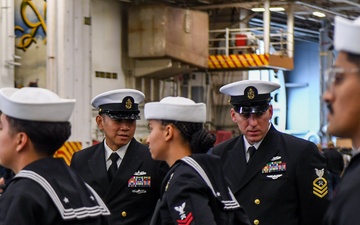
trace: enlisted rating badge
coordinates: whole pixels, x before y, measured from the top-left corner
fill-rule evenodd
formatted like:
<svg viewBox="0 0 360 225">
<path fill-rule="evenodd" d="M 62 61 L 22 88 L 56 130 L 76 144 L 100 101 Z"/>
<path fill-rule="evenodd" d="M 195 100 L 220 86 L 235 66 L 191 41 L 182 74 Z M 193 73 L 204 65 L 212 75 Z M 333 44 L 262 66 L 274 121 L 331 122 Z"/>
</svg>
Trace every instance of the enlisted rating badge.
<svg viewBox="0 0 360 225">
<path fill-rule="evenodd" d="M 323 198 L 328 192 L 327 180 L 323 177 L 324 173 L 324 167 L 323 169 L 319 169 L 315 168 L 316 175 L 318 176 L 313 182 L 313 194 L 314 194 L 320 198 Z"/>
<path fill-rule="evenodd" d="M 180 225 L 190 225 L 192 222 L 194 218 L 193 217 L 192 212 L 188 212 L 190 213 L 186 214 L 185 206 L 186 208 L 186 202 L 184 202 L 180 205 L 173 208 L 177 211 L 180 218 L 180 220 L 177 220 L 177 224 Z"/>
</svg>

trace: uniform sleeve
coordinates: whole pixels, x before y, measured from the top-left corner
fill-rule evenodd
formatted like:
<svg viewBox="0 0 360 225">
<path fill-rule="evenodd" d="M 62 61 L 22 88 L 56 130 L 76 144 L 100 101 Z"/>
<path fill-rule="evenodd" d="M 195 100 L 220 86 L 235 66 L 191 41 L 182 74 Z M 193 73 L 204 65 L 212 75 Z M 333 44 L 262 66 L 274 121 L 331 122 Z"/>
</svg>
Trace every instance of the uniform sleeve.
<svg viewBox="0 0 360 225">
<path fill-rule="evenodd" d="M 329 204 L 329 197 L 327 179 L 327 174 L 326 161 L 324 157 L 320 154 L 316 146 L 312 143 L 308 143 L 305 147 L 306 148 L 301 155 L 300 160 L 297 164 L 296 174 L 297 180 L 297 184 L 299 195 L 298 199 L 300 204 L 300 215 L 301 225 L 316 225 L 320 224 L 324 216 L 326 210 Z"/>
<path fill-rule="evenodd" d="M 45 211 L 41 211 L 38 204 L 31 199 L 27 196 L 20 193 L 15 193 L 12 195 L 8 195 L 4 194 L 4 195 L 0 197 L 0 225 L 12 225 L 14 224 L 19 225 L 26 225 L 43 224 L 38 220 L 43 216 Z"/>
<path fill-rule="evenodd" d="M 210 207 L 209 198 L 209 192 L 208 187 L 202 179 L 197 175 L 195 171 L 190 171 L 187 173 L 182 171 L 178 175 L 175 170 L 174 176 L 170 182 L 169 187 L 165 194 L 166 194 L 166 199 L 172 223 L 173 224 L 204 225 L 202 224 L 211 225 L 216 225 L 215 219 Z"/>
<path fill-rule="evenodd" d="M 74 169 L 75 170 L 77 170 L 77 165 L 76 161 L 77 163 L 77 158 L 78 154 L 75 152 L 72 156 L 70 164 L 70 167 Z"/>
</svg>

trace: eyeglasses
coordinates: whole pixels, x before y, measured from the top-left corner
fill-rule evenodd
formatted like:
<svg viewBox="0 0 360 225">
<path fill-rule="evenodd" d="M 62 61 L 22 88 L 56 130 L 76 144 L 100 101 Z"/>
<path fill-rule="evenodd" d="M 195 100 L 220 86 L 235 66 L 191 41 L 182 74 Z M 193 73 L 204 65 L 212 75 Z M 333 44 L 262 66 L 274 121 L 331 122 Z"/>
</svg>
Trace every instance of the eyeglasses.
<svg viewBox="0 0 360 225">
<path fill-rule="evenodd" d="M 356 73 L 360 71 L 360 69 L 358 68 L 348 68 L 336 67 L 332 67 L 325 72 L 326 78 L 326 86 L 327 90 L 330 90 L 333 86 L 342 82 L 344 78 L 344 74 L 347 73 Z"/>
</svg>

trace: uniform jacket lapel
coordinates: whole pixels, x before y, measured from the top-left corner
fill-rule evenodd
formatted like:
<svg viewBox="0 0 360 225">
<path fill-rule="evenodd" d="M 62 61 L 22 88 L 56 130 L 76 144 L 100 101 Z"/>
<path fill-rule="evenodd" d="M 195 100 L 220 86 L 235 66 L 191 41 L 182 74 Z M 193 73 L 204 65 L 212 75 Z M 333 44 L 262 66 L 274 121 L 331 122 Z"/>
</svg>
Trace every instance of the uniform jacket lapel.
<svg viewBox="0 0 360 225">
<path fill-rule="evenodd" d="M 239 179 L 239 183 L 234 188 L 234 192 L 236 192 L 242 188 L 252 179 L 259 173 L 261 173 L 263 167 L 279 152 L 279 148 L 277 147 L 276 146 L 277 138 L 276 130 L 275 130 L 272 125 L 268 133 L 252 158 L 247 165 L 241 179 Z M 242 146 L 242 152 L 244 152 L 244 143 Z M 243 139 L 242 136 L 241 139 Z"/>
<path fill-rule="evenodd" d="M 105 160 L 105 151 L 104 144 L 102 141 L 102 144 L 99 144 L 91 158 L 88 161 L 88 165 L 91 173 L 94 178 L 94 179 L 103 190 L 103 193 L 106 193 L 106 190 L 108 190 L 110 184 L 107 178 L 107 172 Z"/>
<path fill-rule="evenodd" d="M 123 159 L 122 160 L 121 164 L 115 175 L 113 179 L 113 181 L 110 185 L 108 190 L 105 196 L 105 202 L 108 202 L 111 198 L 112 200 L 113 196 L 124 188 L 126 188 L 128 184 L 128 181 L 132 176 L 138 169 L 142 163 L 141 159 L 138 156 L 139 148 L 136 146 L 140 144 L 134 139 L 133 139 L 130 144 Z"/>
<path fill-rule="evenodd" d="M 230 160 L 230 162 L 225 165 L 225 169 L 230 178 L 230 180 L 237 181 L 238 181 L 238 183 L 234 185 L 233 189 L 239 187 L 241 178 L 242 178 L 245 172 L 246 168 L 246 159 L 244 149 L 244 142 L 242 136 L 239 136 L 233 145 L 233 148 L 228 151 L 228 156 L 227 156 Z M 239 163 L 239 158 L 240 160 L 241 163 Z"/>
</svg>

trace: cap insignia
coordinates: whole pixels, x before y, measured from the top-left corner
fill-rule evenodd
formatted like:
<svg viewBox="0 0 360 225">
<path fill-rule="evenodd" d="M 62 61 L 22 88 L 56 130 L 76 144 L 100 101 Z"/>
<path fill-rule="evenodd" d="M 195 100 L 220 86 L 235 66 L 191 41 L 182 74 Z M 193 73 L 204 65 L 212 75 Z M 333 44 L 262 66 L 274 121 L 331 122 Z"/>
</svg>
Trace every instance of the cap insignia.
<svg viewBox="0 0 360 225">
<path fill-rule="evenodd" d="M 126 101 L 125 107 L 127 108 L 125 109 L 131 109 L 132 108 L 132 104 L 133 104 L 130 98 L 129 97 Z"/>
<path fill-rule="evenodd" d="M 250 87 L 247 91 L 247 98 L 250 99 L 254 99 L 255 97 L 255 93 L 253 89 L 253 88 Z"/>
</svg>

